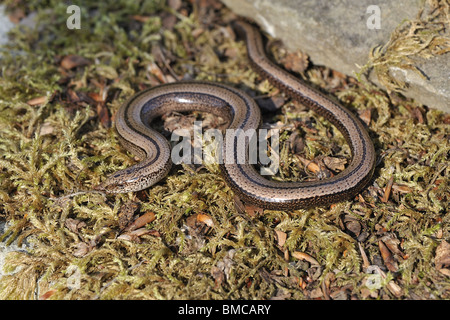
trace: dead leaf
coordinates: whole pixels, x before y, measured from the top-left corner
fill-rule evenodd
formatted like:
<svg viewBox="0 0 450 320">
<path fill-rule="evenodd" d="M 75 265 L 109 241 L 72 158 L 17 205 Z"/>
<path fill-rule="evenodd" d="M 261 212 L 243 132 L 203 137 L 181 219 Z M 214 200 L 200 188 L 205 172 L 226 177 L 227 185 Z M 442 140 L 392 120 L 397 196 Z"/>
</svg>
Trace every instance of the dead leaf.
<svg viewBox="0 0 450 320">
<path fill-rule="evenodd" d="M 245 212 L 251 217 L 255 217 L 260 216 L 263 212 L 263 208 L 250 204 L 246 204 L 244 205 L 245 209 Z"/>
<path fill-rule="evenodd" d="M 450 276 L 450 269 L 445 267 L 450 267 L 450 245 L 447 241 L 443 240 L 440 245 L 436 248 L 435 263 L 436 269 L 443 274 L 447 276 Z"/>
<path fill-rule="evenodd" d="M 234 249 L 230 249 L 222 260 L 218 261 L 216 266 L 211 267 L 211 275 L 215 280 L 216 285 L 217 287 L 221 285 L 224 280 L 229 278 L 232 266 L 235 264 L 233 260 L 236 250 Z"/>
<path fill-rule="evenodd" d="M 387 184 L 384 190 L 384 195 L 381 201 L 385 203 L 388 202 L 391 191 L 392 186 L 394 181 L 394 179 L 392 176 L 387 183 Z"/>
<path fill-rule="evenodd" d="M 322 291 L 324 295 L 325 300 L 330 300 L 330 297 L 332 297 L 334 301 L 335 299 L 330 294 L 330 284 L 336 280 L 335 274 L 332 272 L 330 272 L 325 275 L 325 276 L 321 286 L 322 287 Z"/>
<path fill-rule="evenodd" d="M 161 83 L 166 83 L 167 81 L 167 80 L 164 74 L 157 64 L 153 62 L 148 65 L 148 71 L 157 78 L 160 82 Z"/>
<path fill-rule="evenodd" d="M 73 232 L 78 234 L 80 228 L 86 227 L 86 223 L 77 219 L 67 218 L 65 222 L 66 227 Z"/>
<path fill-rule="evenodd" d="M 289 53 L 283 58 L 282 63 L 283 63 L 285 68 L 292 71 L 299 73 L 303 73 L 309 65 L 308 56 L 299 51 L 291 53 Z"/>
<path fill-rule="evenodd" d="M 80 242 L 76 244 L 76 249 L 73 253 L 74 256 L 77 257 L 83 257 L 93 249 L 93 247 L 89 245 L 84 242 Z"/>
<path fill-rule="evenodd" d="M 380 240 L 383 241 L 383 242 L 392 253 L 401 257 L 406 260 L 407 256 L 399 249 L 400 242 L 399 240 L 394 233 L 389 233 L 383 236 L 382 236 Z"/>
<path fill-rule="evenodd" d="M 161 236 L 159 232 L 155 230 L 150 230 L 146 228 L 140 228 L 135 230 L 124 233 L 119 236 L 118 239 L 123 240 L 129 241 L 140 242 L 140 237 L 144 235 L 150 235 L 154 236 L 159 237 Z"/>
<path fill-rule="evenodd" d="M 398 266 L 392 255 L 390 251 L 384 243 L 380 240 L 379 241 L 379 248 L 385 265 L 388 269 L 389 271 L 393 272 L 397 272 L 398 270 Z"/>
<path fill-rule="evenodd" d="M 246 209 L 243 203 L 237 195 L 233 195 L 235 196 L 233 197 L 235 210 L 240 214 L 245 214 L 246 210 L 244 209 Z"/>
<path fill-rule="evenodd" d="M 88 96 L 94 100 L 96 102 L 104 102 L 104 98 L 99 93 L 95 92 L 91 92 L 87 94 L 89 95 Z"/>
<path fill-rule="evenodd" d="M 212 228 L 213 226 L 214 228 L 214 223 L 212 219 L 209 215 L 205 214 L 199 213 L 196 218 L 197 221 L 203 223 Z"/>
<path fill-rule="evenodd" d="M 323 161 L 326 166 L 327 167 L 331 170 L 339 172 L 344 170 L 345 168 L 345 164 L 347 163 L 347 159 L 343 158 L 329 157 L 328 156 L 323 158 Z"/>
<path fill-rule="evenodd" d="M 194 214 L 190 216 L 186 219 L 186 225 L 190 228 L 194 228 L 196 227 L 197 219 L 197 214 Z"/>
<path fill-rule="evenodd" d="M 346 224 L 345 225 L 347 230 L 351 232 L 357 237 L 360 235 L 361 229 L 361 225 L 358 221 L 354 220 L 353 220 L 346 222 Z"/>
<path fill-rule="evenodd" d="M 120 207 L 118 214 L 118 216 L 119 228 L 122 229 L 126 228 L 127 225 L 131 222 L 132 218 L 137 210 L 139 209 L 139 203 L 134 201 L 128 201 Z"/>
<path fill-rule="evenodd" d="M 53 289 L 51 289 L 47 291 L 39 297 L 39 300 L 46 300 L 52 296 L 53 294 L 57 292 L 57 290 Z"/>
<path fill-rule="evenodd" d="M 391 293 L 397 297 L 399 297 L 403 295 L 403 291 L 401 287 L 397 284 L 396 284 L 394 280 L 391 280 L 386 286 Z M 381 278 L 386 279 L 387 277 L 385 273 L 377 266 L 372 266 L 375 270 L 381 277 Z"/>
<path fill-rule="evenodd" d="M 367 299 L 370 295 L 370 297 L 374 298 L 375 293 L 377 297 L 377 294 L 375 290 L 371 290 L 365 287 L 364 287 L 360 289 L 361 295 L 363 299 Z"/>
<path fill-rule="evenodd" d="M 169 30 L 173 30 L 174 26 L 175 26 L 177 21 L 177 17 L 174 15 L 168 12 L 165 12 L 161 14 L 162 21 L 162 25 L 164 29 Z"/>
<path fill-rule="evenodd" d="M 70 89 L 68 89 L 67 92 L 68 97 L 69 97 L 71 102 L 77 102 L 81 101 L 80 97 L 79 96 L 74 90 Z"/>
<path fill-rule="evenodd" d="M 135 230 L 144 226 L 149 223 L 150 223 L 155 220 L 156 217 L 154 213 L 150 211 L 146 212 L 146 213 L 139 217 L 130 225 L 125 229 L 127 232 Z"/>
<path fill-rule="evenodd" d="M 298 280 L 298 284 L 301 289 L 305 289 L 307 287 L 307 283 L 306 280 L 305 282 L 303 278 L 299 277 L 300 278 L 295 278 Z"/>
<path fill-rule="evenodd" d="M 302 157 L 298 155 L 296 155 L 297 157 L 306 168 L 307 169 L 312 172 L 316 174 L 317 174 L 320 172 L 320 168 L 317 164 L 312 161 Z"/>
<path fill-rule="evenodd" d="M 360 119 L 368 126 L 370 125 L 371 119 L 372 110 L 370 109 L 366 109 L 358 112 L 359 116 Z"/>
<path fill-rule="evenodd" d="M 96 107 L 96 111 L 102 125 L 106 128 L 110 128 L 112 123 L 111 122 L 111 118 L 108 109 L 105 104 L 106 103 L 97 103 Z"/>
<path fill-rule="evenodd" d="M 295 154 L 299 154 L 303 151 L 305 147 L 305 143 L 304 139 L 300 136 L 298 131 L 295 131 L 289 138 L 288 140 L 291 151 Z"/>
<path fill-rule="evenodd" d="M 405 185 L 400 185 L 396 183 L 395 182 L 392 186 L 392 189 L 401 193 L 411 193 L 412 191 L 413 190 L 409 187 Z"/>
<path fill-rule="evenodd" d="M 20 8 L 16 7 L 10 12 L 9 13 L 8 17 L 11 22 L 15 24 L 18 24 L 26 15 L 24 10 Z"/>
<path fill-rule="evenodd" d="M 31 106 L 41 105 L 47 102 L 47 96 L 41 96 L 29 100 L 28 102 L 27 100 L 27 104 Z"/>
<path fill-rule="evenodd" d="M 308 254 L 303 252 L 295 251 L 292 254 L 293 257 L 300 260 L 304 260 L 310 263 L 310 264 L 319 266 L 320 265 L 317 260 L 312 257 Z"/>
<path fill-rule="evenodd" d="M 167 3 L 167 5 L 171 8 L 176 11 L 180 9 L 182 5 L 182 1 L 180 0 L 168 0 Z"/>
<path fill-rule="evenodd" d="M 47 122 L 47 121 L 43 123 L 40 129 L 39 134 L 41 136 L 49 135 L 53 133 L 54 129 L 53 125 L 49 122 Z"/>
<path fill-rule="evenodd" d="M 223 270 L 215 266 L 212 266 L 211 271 L 211 276 L 214 278 L 215 282 L 215 289 L 219 288 L 222 284 L 225 278 L 225 274 L 224 274 Z"/>
<path fill-rule="evenodd" d="M 323 297 L 323 295 L 322 291 L 320 287 L 314 289 L 310 291 L 309 292 L 309 298 L 313 299 L 317 299 Z"/>
<path fill-rule="evenodd" d="M 367 271 L 366 270 L 370 265 L 370 263 L 366 254 L 360 242 L 358 242 L 358 244 L 361 255 L 363 262 L 363 271 Z"/>
<path fill-rule="evenodd" d="M 140 22 L 144 23 L 150 19 L 150 17 L 148 16 L 136 15 L 132 15 L 131 17 L 132 19 L 137 21 Z"/>
<path fill-rule="evenodd" d="M 83 66 L 90 64 L 90 61 L 78 55 L 71 54 L 66 56 L 61 60 L 60 64 L 64 69 L 68 70 L 72 69 L 76 67 Z"/>
<path fill-rule="evenodd" d="M 424 119 L 421 109 L 418 107 L 417 107 L 413 109 L 413 113 L 414 115 L 417 119 L 420 124 L 423 124 L 425 122 Z"/>
</svg>

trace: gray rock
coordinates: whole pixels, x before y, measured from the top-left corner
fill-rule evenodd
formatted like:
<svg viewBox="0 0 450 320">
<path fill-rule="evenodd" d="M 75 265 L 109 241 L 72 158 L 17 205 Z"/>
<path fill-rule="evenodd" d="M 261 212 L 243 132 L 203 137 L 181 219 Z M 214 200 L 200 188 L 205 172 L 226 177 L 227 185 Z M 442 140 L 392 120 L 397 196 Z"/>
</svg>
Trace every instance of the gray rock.
<svg viewBox="0 0 450 320">
<path fill-rule="evenodd" d="M 384 0 L 237 0 L 221 0 L 238 15 L 250 18 L 260 25 L 262 29 L 274 37 L 282 40 L 285 46 L 292 51 L 301 50 L 307 53 L 314 64 L 327 66 L 348 75 L 354 76 L 367 61 L 372 48 L 387 43 L 392 32 L 403 20 L 415 18 L 419 10 L 421 0 L 402 0 L 396 1 Z M 430 107 L 450 112 L 450 53 L 427 60 L 419 59 L 417 66 L 428 79 L 424 79 L 412 70 L 400 69 L 391 70 L 393 76 L 407 82 L 408 87 L 403 94 L 416 100 Z M 370 29 L 367 24 L 373 12 L 367 12 L 369 5 L 377 5 L 380 9 L 380 29 Z M 370 78 L 376 82 L 375 77 Z"/>
</svg>

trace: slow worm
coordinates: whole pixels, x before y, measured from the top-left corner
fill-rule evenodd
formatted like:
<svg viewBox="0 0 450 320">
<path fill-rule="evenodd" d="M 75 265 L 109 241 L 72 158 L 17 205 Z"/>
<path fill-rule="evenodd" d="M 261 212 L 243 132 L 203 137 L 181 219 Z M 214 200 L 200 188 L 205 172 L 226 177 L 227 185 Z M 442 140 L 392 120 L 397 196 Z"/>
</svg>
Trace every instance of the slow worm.
<svg viewBox="0 0 450 320">
<path fill-rule="evenodd" d="M 279 182 L 266 179 L 259 174 L 253 166 L 247 163 L 241 164 L 220 164 L 221 170 L 226 181 L 231 188 L 242 200 L 264 208 L 288 210 L 306 207 L 324 205 L 348 199 L 361 191 L 372 177 L 375 165 L 375 153 L 373 144 L 365 128 L 359 119 L 345 108 L 277 66 L 268 59 L 264 52 L 261 35 L 254 26 L 242 21 L 236 21 L 233 28 L 246 39 L 248 57 L 253 68 L 260 74 L 291 97 L 323 116 L 339 129 L 351 148 L 352 160 L 346 169 L 332 178 L 313 182 Z M 257 129 L 261 121 L 260 111 L 255 101 L 242 91 L 222 84 L 190 81 L 167 84 L 141 91 L 126 101 L 117 112 L 115 124 L 121 145 L 142 160 L 138 163 L 126 169 L 118 171 L 110 176 L 95 189 L 110 193 L 119 193 L 137 191 L 150 187 L 165 177 L 172 166 L 170 145 L 164 137 L 150 127 L 151 120 L 171 111 L 198 111 L 209 112 L 222 117 L 230 123 L 228 128 L 239 129 Z M 227 148 L 231 142 L 225 139 L 223 149 L 225 160 L 227 152 L 237 153 L 237 145 Z"/>
</svg>

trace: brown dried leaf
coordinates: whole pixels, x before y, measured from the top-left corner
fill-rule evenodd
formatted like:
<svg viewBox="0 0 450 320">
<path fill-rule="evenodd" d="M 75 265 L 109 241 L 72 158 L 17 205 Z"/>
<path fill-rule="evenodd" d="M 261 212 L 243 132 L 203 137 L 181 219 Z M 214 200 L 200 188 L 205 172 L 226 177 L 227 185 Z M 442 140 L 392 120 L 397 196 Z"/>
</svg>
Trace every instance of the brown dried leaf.
<svg viewBox="0 0 450 320">
<path fill-rule="evenodd" d="M 240 214 L 245 214 L 246 210 L 246 209 L 243 203 L 237 195 L 234 195 L 233 200 L 234 200 L 234 204 L 236 211 Z"/>
<path fill-rule="evenodd" d="M 180 9 L 182 5 L 182 1 L 180 0 L 168 0 L 167 3 L 167 5 L 171 8 L 176 11 Z"/>
<path fill-rule="evenodd" d="M 321 169 L 318 164 L 317 164 L 312 161 L 302 157 L 298 155 L 297 156 L 297 157 L 302 163 L 306 168 L 307 169 L 315 174 L 316 174 L 320 173 Z"/>
<path fill-rule="evenodd" d="M 396 183 L 395 182 L 392 186 L 392 189 L 401 193 L 411 193 L 412 191 L 413 190 L 409 187 L 405 185 L 400 185 Z"/>
<path fill-rule="evenodd" d="M 110 117 L 108 109 L 104 103 L 97 103 L 96 110 L 98 116 L 102 125 L 106 128 L 110 128 L 112 123 L 111 122 L 111 117 Z"/>
<path fill-rule="evenodd" d="M 392 279 L 386 286 L 391 293 L 397 297 L 399 297 L 403 295 L 403 291 L 401 287 L 395 282 Z"/>
<path fill-rule="evenodd" d="M 373 291 L 365 287 L 364 287 L 360 289 L 361 295 L 363 299 L 367 299 L 368 297 L 372 297 L 374 296 L 374 292 L 375 292 L 377 291 Z"/>
<path fill-rule="evenodd" d="M 88 92 L 88 96 L 91 98 L 96 102 L 104 102 L 103 96 L 98 93 L 94 92 L 90 92 L 89 94 Z"/>
<path fill-rule="evenodd" d="M 343 158 L 329 157 L 328 156 L 323 158 L 323 161 L 326 166 L 327 167 L 331 170 L 339 172 L 339 171 L 343 171 L 345 168 L 345 164 L 347 163 L 347 159 Z"/>
<path fill-rule="evenodd" d="M 49 122 L 47 122 L 47 121 L 43 123 L 40 129 L 39 134 L 41 136 L 49 135 L 53 133 L 54 129 L 53 125 Z"/>
<path fill-rule="evenodd" d="M 166 83 L 167 81 L 165 75 L 156 63 L 153 62 L 148 65 L 148 71 L 152 74 L 157 77 L 158 80 L 162 83 Z"/>
<path fill-rule="evenodd" d="M 312 257 L 308 254 L 303 252 L 295 251 L 292 254 L 293 257 L 300 260 L 304 260 L 308 262 L 313 265 L 320 265 L 317 260 Z"/>
<path fill-rule="evenodd" d="M 124 230 L 128 231 L 132 231 L 142 227 L 149 223 L 150 223 L 156 219 L 154 218 L 156 218 L 154 213 L 150 211 L 146 212 L 146 213 L 139 217 L 130 225 Z"/>
<path fill-rule="evenodd" d="M 225 275 L 222 269 L 215 266 L 212 266 L 211 271 L 211 276 L 214 278 L 215 282 L 215 287 L 216 289 L 220 287 L 223 282 L 225 278 Z"/>
<path fill-rule="evenodd" d="M 254 217 L 259 216 L 263 213 L 263 208 L 250 204 L 245 204 L 244 207 L 245 207 L 245 211 L 250 217 Z"/>
<path fill-rule="evenodd" d="M 407 257 L 398 247 L 400 243 L 399 239 L 397 239 L 396 235 L 392 233 L 387 233 L 389 234 L 385 235 L 380 239 L 392 253 L 401 257 L 404 259 L 408 258 Z"/>
<path fill-rule="evenodd" d="M 144 235 L 150 235 L 154 236 L 159 237 L 161 236 L 159 232 L 155 230 L 151 230 L 144 228 L 138 228 L 140 229 L 133 230 L 120 235 L 118 239 L 122 240 L 140 242 L 140 237 Z"/>
<path fill-rule="evenodd" d="M 79 230 L 80 229 L 86 226 L 86 223 L 77 219 L 67 218 L 65 222 L 66 227 L 73 232 L 78 234 Z"/>
<path fill-rule="evenodd" d="M 391 191 L 392 186 L 395 178 L 391 177 L 388 182 L 384 190 L 384 195 L 381 201 L 385 203 L 388 202 Z"/>
<path fill-rule="evenodd" d="M 197 214 L 196 214 L 189 216 L 186 220 L 186 225 L 191 228 L 195 228 L 196 226 L 197 218 Z"/>
<path fill-rule="evenodd" d="M 384 243 L 380 240 L 379 243 L 379 248 L 385 265 L 388 269 L 389 271 L 393 272 L 397 272 L 398 270 L 398 266 L 393 257 L 390 251 Z"/>
<path fill-rule="evenodd" d="M 403 295 L 404 293 L 401 287 L 393 280 L 391 280 L 386 286 L 386 287 L 391 293 L 397 297 L 399 297 Z M 382 279 L 386 279 L 387 277 L 385 273 L 378 266 L 372 265 L 373 270 L 380 275 Z"/>
<path fill-rule="evenodd" d="M 89 245 L 84 242 L 80 242 L 76 244 L 76 249 L 73 253 L 74 256 L 77 257 L 83 257 L 93 249 L 93 247 Z"/>
<path fill-rule="evenodd" d="M 47 291 L 39 297 L 39 300 L 46 300 L 52 296 L 53 294 L 57 292 L 57 290 L 53 289 L 51 289 Z"/>
<path fill-rule="evenodd" d="M 24 10 L 20 8 L 15 8 L 9 13 L 8 17 L 11 22 L 15 24 L 18 24 L 26 15 Z"/>
<path fill-rule="evenodd" d="M 47 102 L 47 97 L 45 96 L 39 96 L 41 97 L 36 97 L 27 101 L 27 104 L 31 106 L 41 105 Z"/>
<path fill-rule="evenodd" d="M 148 16 L 136 15 L 132 15 L 131 17 L 132 19 L 137 21 L 140 22 L 144 23 L 150 19 L 150 17 Z"/>
<path fill-rule="evenodd" d="M 196 218 L 197 221 L 203 223 L 212 228 L 213 226 L 214 228 L 214 223 L 212 219 L 209 215 L 205 214 L 199 213 Z"/>
<path fill-rule="evenodd" d="M 351 232 L 357 237 L 360 235 L 361 229 L 361 224 L 357 221 L 353 220 L 351 221 L 347 221 L 345 225 L 347 230 L 348 230 Z"/>
<path fill-rule="evenodd" d="M 282 63 L 283 63 L 285 68 L 292 71 L 299 73 L 303 73 L 309 65 L 308 56 L 298 51 L 297 52 L 289 53 L 284 57 Z"/>
<path fill-rule="evenodd" d="M 275 230 L 276 237 L 278 246 L 281 247 L 284 245 L 287 238 L 287 234 L 284 232 L 279 230 Z"/>
<path fill-rule="evenodd" d="M 420 108 L 416 107 L 413 111 L 414 115 L 417 119 L 420 124 L 423 124 L 425 122 L 424 119 L 422 112 Z"/>
<path fill-rule="evenodd" d="M 80 97 L 79 96 L 74 90 L 70 89 L 68 89 L 67 92 L 68 97 L 69 97 L 71 102 L 77 102 L 81 101 Z"/>
<path fill-rule="evenodd" d="M 363 262 L 363 271 L 367 271 L 366 270 L 370 265 L 369 259 L 368 258 L 360 242 L 358 242 L 358 244 L 361 255 Z"/>
<path fill-rule="evenodd" d="M 370 109 L 366 109 L 358 112 L 359 114 L 359 118 L 368 126 L 370 125 L 371 119 L 372 110 Z"/>
<path fill-rule="evenodd" d="M 295 154 L 299 154 L 303 151 L 305 147 L 305 143 L 304 139 L 300 136 L 298 131 L 295 131 L 289 138 L 288 142 L 289 142 L 290 147 L 291 151 Z"/>
<path fill-rule="evenodd" d="M 309 298 L 313 299 L 317 299 L 323 297 L 323 295 L 322 291 L 320 287 L 314 289 L 310 291 L 309 292 Z"/>
</svg>

